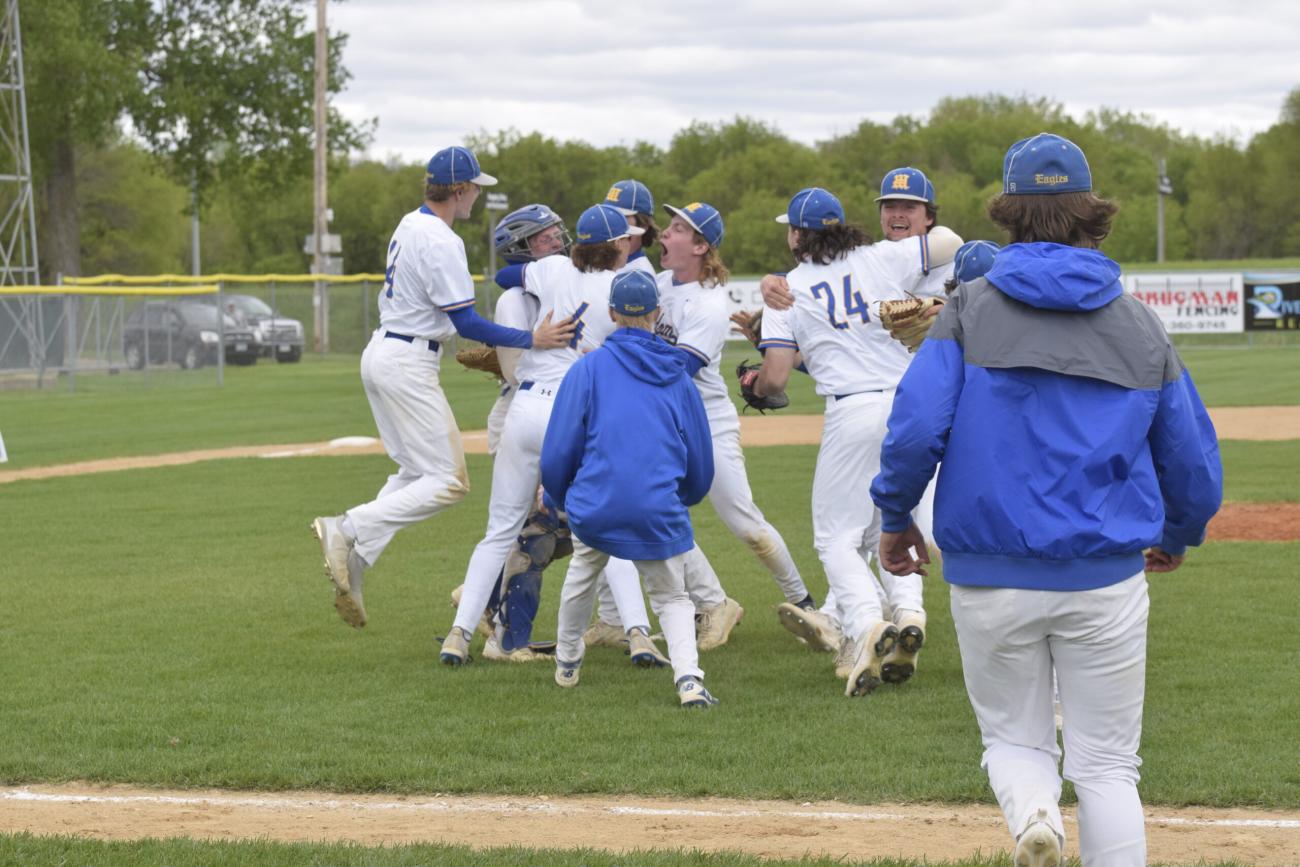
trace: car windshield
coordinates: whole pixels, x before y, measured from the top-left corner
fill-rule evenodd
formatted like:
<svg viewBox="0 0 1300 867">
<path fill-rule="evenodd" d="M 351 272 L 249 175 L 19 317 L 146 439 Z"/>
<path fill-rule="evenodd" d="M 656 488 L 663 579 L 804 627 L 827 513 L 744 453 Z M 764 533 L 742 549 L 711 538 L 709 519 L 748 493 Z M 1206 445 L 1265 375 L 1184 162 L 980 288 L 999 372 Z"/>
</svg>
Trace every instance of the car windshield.
<svg viewBox="0 0 1300 867">
<path fill-rule="evenodd" d="M 240 295 L 227 296 L 227 303 L 232 304 L 249 319 L 272 317 L 275 313 L 270 306 L 260 299 L 254 296 Z"/>
<path fill-rule="evenodd" d="M 179 305 L 178 310 L 182 316 L 188 323 L 197 327 L 215 330 L 219 327 L 216 317 L 218 312 L 214 307 L 204 304 L 192 303 Z M 224 316 L 224 328 L 229 329 L 235 327 L 235 322 L 228 316 Z"/>
</svg>

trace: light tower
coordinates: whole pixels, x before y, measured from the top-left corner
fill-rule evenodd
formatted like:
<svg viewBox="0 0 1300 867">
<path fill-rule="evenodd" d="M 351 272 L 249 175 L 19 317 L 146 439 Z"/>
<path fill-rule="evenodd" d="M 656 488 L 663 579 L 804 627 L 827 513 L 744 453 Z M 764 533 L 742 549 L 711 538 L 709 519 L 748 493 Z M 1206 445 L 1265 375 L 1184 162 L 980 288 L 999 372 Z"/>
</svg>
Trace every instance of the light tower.
<svg viewBox="0 0 1300 867">
<path fill-rule="evenodd" d="M 18 0 L 0 0 L 3 7 L 3 17 L 0 21 L 0 285 L 37 285 L 39 281 L 39 265 L 36 235 L 31 163 L 29 146 Z"/>
</svg>

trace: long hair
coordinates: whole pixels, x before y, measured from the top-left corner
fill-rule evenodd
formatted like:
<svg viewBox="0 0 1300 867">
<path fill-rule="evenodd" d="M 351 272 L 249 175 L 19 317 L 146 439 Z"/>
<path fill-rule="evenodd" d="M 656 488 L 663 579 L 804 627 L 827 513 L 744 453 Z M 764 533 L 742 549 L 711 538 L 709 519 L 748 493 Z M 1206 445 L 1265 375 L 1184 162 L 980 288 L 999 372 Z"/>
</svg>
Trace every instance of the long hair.
<svg viewBox="0 0 1300 867">
<path fill-rule="evenodd" d="M 1011 243 L 1050 242 L 1076 247 L 1097 248 L 1110 232 L 1112 219 L 1119 209 L 1117 204 L 1099 197 L 1089 191 L 1048 194 L 1022 195 L 999 195 L 989 202 L 988 211 L 990 218 L 1009 233 Z"/>
<path fill-rule="evenodd" d="M 619 249 L 614 241 L 609 241 L 596 244 L 574 244 L 571 249 L 570 256 L 572 263 L 581 271 L 589 273 L 606 270 L 614 270 L 619 256 Z"/>
<path fill-rule="evenodd" d="M 857 247 L 871 243 L 871 238 L 862 228 L 851 224 L 843 224 L 821 229 L 796 228 L 797 237 L 793 252 L 796 259 L 820 265 L 826 265 Z"/>
<path fill-rule="evenodd" d="M 652 246 L 657 242 L 660 231 L 652 216 L 637 213 L 628 218 L 630 224 L 637 226 L 645 230 L 640 237 L 641 241 L 641 247 L 644 249 Z"/>
<path fill-rule="evenodd" d="M 716 249 L 710 246 L 702 258 L 699 282 L 702 286 L 708 287 L 725 285 L 729 278 L 729 270 L 722 260 L 720 255 Z M 708 242 L 696 231 L 695 238 L 697 243 Z"/>
</svg>

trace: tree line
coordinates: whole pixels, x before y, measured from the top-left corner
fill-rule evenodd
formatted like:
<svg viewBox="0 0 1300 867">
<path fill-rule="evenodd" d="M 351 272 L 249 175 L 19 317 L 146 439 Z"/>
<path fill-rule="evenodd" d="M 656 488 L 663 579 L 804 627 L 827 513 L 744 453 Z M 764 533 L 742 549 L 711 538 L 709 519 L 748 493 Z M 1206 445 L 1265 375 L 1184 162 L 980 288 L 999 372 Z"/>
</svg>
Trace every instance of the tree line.
<svg viewBox="0 0 1300 867">
<path fill-rule="evenodd" d="M 309 267 L 302 240 L 311 230 L 311 33 L 295 0 L 245 0 L 236 16 L 224 0 L 158 4 L 145 0 L 20 0 L 26 53 L 28 99 L 43 274 L 188 272 L 190 207 L 200 208 L 203 272 L 303 272 Z M 666 148 L 648 142 L 606 147 L 513 130 L 480 133 L 467 138 L 514 207 L 543 201 L 571 222 L 620 178 L 634 177 L 649 185 L 658 203 L 710 202 L 721 210 L 728 226 L 723 255 L 734 273 L 760 273 L 789 263 L 783 232 L 772 220 L 796 190 L 812 184 L 839 195 L 851 220 L 878 234 L 875 199 L 884 172 L 905 164 L 923 169 L 936 186 L 940 221 L 966 238 L 1006 240 L 985 214 L 986 203 L 1001 190 L 1001 161 L 1008 145 L 1045 129 L 1074 139 L 1088 155 L 1097 192 L 1122 206 L 1104 251 L 1124 263 L 1156 260 L 1157 164 L 1164 158 L 1174 191 L 1166 200 L 1166 255 L 1169 260 L 1300 256 L 1300 86 L 1283 101 L 1277 123 L 1244 143 L 1193 136 L 1133 113 L 1105 109 L 1076 118 L 1048 99 L 991 95 L 945 98 L 925 117 L 902 115 L 888 123 L 862 122 L 849 133 L 810 145 L 792 140 L 772 125 L 742 117 L 723 122 L 695 122 L 675 134 Z M 373 126 L 330 117 L 329 199 L 348 272 L 382 271 L 384 250 L 398 219 L 420 202 L 424 164 L 354 158 L 373 137 Z M 488 221 L 501 216 L 481 211 L 459 226 L 474 271 L 488 266 Z M 330 90 L 337 93 L 349 78 L 341 60 L 345 36 L 331 34 Z"/>
</svg>

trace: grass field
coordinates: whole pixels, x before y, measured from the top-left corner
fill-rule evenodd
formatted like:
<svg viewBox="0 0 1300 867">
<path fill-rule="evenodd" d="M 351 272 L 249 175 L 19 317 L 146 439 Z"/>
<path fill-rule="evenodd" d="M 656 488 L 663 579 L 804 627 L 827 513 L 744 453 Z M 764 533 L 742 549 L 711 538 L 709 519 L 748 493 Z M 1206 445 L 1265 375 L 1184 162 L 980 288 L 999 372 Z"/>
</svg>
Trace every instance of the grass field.
<svg viewBox="0 0 1300 867">
<path fill-rule="evenodd" d="M 548 668 L 477 663 L 459 672 L 437 666 L 435 640 L 452 622 L 447 599 L 483 529 L 490 474 L 488 458 L 470 456 L 472 492 L 463 504 L 399 535 L 367 579 L 368 628 L 351 631 L 336 618 L 307 523 L 370 497 L 392 465 L 382 456 L 228 460 L 170 468 L 14 483 L 0 488 L 0 575 L 9 613 L 0 625 L 7 699 L 0 704 L 0 780 L 10 783 L 92 780 L 171 786 L 407 792 L 596 793 L 880 802 L 990 802 L 977 733 L 962 684 L 945 585 L 937 574 L 926 580 L 932 634 L 915 681 L 856 702 L 843 699 L 828 660 L 796 645 L 771 614 L 780 596 L 749 553 L 723 529 L 708 505 L 696 510 L 697 533 L 726 585 L 749 613 L 729 644 L 701 660 L 722 706 L 707 716 L 680 713 L 666 672 L 634 670 L 617 652 L 591 650 L 577 691 L 555 689 Z M 1300 543 L 1215 543 L 1193 553 L 1183 570 L 1151 579 L 1152 616 L 1141 792 L 1148 803 L 1300 808 L 1300 781 L 1293 763 L 1295 695 L 1300 693 L 1300 651 L 1294 638 L 1294 576 Z M 374 432 L 352 357 L 229 370 L 226 388 L 130 388 L 89 381 L 77 394 L 0 392 L 0 423 L 14 468 L 102 457 L 253 443 L 307 441 Z M 489 855 L 448 847 L 289 847 L 270 844 L 105 843 L 0 836 L 0 862 L 141 863 L 555 863 L 550 852 L 497 851 Z M 747 456 L 754 493 L 819 595 L 826 587 L 812 549 L 808 505 L 814 447 L 752 449 Z M 1210 405 L 1300 403 L 1292 350 L 1190 351 L 1184 355 Z M 1296 501 L 1300 441 L 1223 444 L 1228 500 Z M 464 429 L 481 427 L 495 392 L 483 378 L 451 368 L 444 383 Z M 755 858 L 659 853 L 617 863 L 749 865 Z M 539 635 L 552 635 L 558 571 L 547 584 Z M 821 404 L 802 380 L 792 390 L 793 409 L 815 413 Z M 615 863 L 594 852 L 582 863 Z"/>
</svg>

